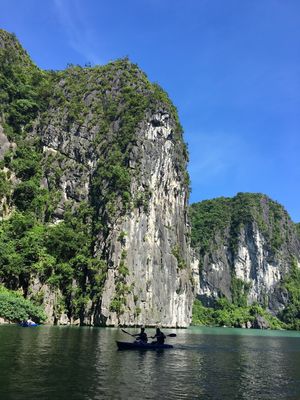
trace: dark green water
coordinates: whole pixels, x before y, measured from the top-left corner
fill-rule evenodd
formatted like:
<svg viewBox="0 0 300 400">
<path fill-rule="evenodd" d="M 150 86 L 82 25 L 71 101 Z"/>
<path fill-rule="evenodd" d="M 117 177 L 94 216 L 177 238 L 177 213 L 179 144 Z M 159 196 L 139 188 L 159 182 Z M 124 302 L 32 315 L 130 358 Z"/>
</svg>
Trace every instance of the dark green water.
<svg viewBox="0 0 300 400">
<path fill-rule="evenodd" d="M 55 400 L 64 399 L 158 399 L 243 399 L 252 400 L 300 399 L 300 333 L 294 332 L 254 331 L 217 328 L 194 328 L 176 331 L 178 338 L 170 338 L 168 342 L 174 344 L 175 349 L 160 351 L 117 351 L 115 340 L 131 340 L 118 329 L 55 327 L 21 328 L 17 326 L 0 326 L 0 400 L 39 399 Z"/>
</svg>

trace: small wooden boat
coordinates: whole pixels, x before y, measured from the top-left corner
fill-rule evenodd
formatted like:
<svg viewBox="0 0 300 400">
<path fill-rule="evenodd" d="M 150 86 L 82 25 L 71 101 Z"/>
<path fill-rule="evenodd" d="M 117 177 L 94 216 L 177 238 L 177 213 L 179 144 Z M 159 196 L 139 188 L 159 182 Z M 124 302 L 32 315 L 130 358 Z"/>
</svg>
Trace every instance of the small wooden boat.
<svg viewBox="0 0 300 400">
<path fill-rule="evenodd" d="M 116 341 L 119 350 L 152 350 L 169 349 L 173 348 L 173 345 L 165 344 L 161 344 L 153 343 L 155 344 L 141 342 L 137 341 L 133 342 L 130 342 Z"/>
</svg>

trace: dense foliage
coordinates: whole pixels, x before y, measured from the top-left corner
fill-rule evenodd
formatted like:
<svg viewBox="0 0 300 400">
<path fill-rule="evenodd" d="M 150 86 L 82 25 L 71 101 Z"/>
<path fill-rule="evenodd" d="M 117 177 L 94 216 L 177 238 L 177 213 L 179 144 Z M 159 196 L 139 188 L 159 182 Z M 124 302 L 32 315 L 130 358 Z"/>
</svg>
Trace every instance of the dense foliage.
<svg viewBox="0 0 300 400">
<path fill-rule="evenodd" d="M 46 320 L 46 316 L 42 308 L 34 304 L 29 300 L 23 298 L 22 294 L 16 291 L 11 291 L 0 285 L 0 317 L 1 317 L 9 321 L 18 322 L 25 320 L 31 319 L 38 323 L 44 322 Z"/>
<path fill-rule="evenodd" d="M 283 225 L 286 229 L 289 218 L 287 213 L 281 205 L 262 194 L 250 193 L 238 193 L 234 198 L 226 198 L 222 197 L 197 203 L 191 205 L 190 210 L 190 216 L 192 229 L 191 238 L 191 242 L 193 247 L 203 254 L 212 248 L 216 236 L 228 241 L 231 250 L 233 254 L 235 253 L 241 228 L 253 223 L 257 225 L 260 231 L 268 241 L 269 249 L 274 252 L 280 248 L 289 238 L 283 234 Z"/>
<path fill-rule="evenodd" d="M 90 216 L 88 207 L 81 206 L 76 213 L 66 213 L 64 222 L 57 225 L 46 226 L 39 221 L 34 213 L 15 212 L 10 218 L 2 223 L 0 234 L 0 280 L 12 289 L 22 287 L 25 294 L 29 296 L 28 289 L 31 277 L 37 275 L 40 281 L 46 283 L 52 287 L 60 289 L 62 296 L 61 300 L 62 306 L 58 313 L 67 312 L 78 318 L 82 317 L 83 308 L 89 299 L 96 301 L 100 298 L 106 270 L 106 266 L 104 262 L 93 257 L 92 248 L 92 239 L 89 221 Z M 43 292 L 41 291 L 35 300 L 41 304 L 43 300 Z"/>
<path fill-rule="evenodd" d="M 205 253 L 210 247 L 216 232 L 224 232 L 230 224 L 231 214 L 231 199 L 222 197 L 217 199 L 204 201 L 199 203 L 192 204 L 189 211 L 191 223 L 191 243 L 194 248 L 200 248 L 201 253 Z"/>
<path fill-rule="evenodd" d="M 0 115 L 5 115 L 6 131 L 9 135 L 11 139 L 15 139 L 23 132 L 26 127 L 32 123 L 34 119 L 40 111 L 44 110 L 48 103 L 48 99 L 50 87 L 49 82 L 49 74 L 40 70 L 33 64 L 25 51 L 24 51 L 15 37 L 0 29 L 0 39 L 2 46 L 0 46 L 0 85 L 1 89 L 0 96 Z"/>
<path fill-rule="evenodd" d="M 257 317 L 260 316 L 266 321 L 271 329 L 284 329 L 288 327 L 286 324 L 270 314 L 258 304 L 256 304 L 249 306 L 238 306 L 232 303 L 225 298 L 222 298 L 217 301 L 215 308 L 209 308 L 202 305 L 201 301 L 197 300 L 194 302 L 193 309 L 193 316 L 192 323 L 195 325 L 218 326 L 237 327 L 245 327 L 248 321 L 252 325 Z"/>
<path fill-rule="evenodd" d="M 281 313 L 280 318 L 293 329 L 300 330 L 300 270 L 295 259 L 294 259 L 292 263 L 292 267 L 290 272 L 283 281 L 282 285 L 282 289 L 287 291 L 289 298 L 289 303 Z"/>
</svg>

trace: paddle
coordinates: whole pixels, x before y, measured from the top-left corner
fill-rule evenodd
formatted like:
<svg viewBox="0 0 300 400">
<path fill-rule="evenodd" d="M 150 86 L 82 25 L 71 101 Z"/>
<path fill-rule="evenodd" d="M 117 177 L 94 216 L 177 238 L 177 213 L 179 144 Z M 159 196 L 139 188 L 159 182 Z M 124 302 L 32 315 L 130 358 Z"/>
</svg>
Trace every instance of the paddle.
<svg viewBox="0 0 300 400">
<path fill-rule="evenodd" d="M 127 334 L 133 337 L 135 337 L 135 335 L 133 335 L 121 328 L 122 331 Z"/>
<path fill-rule="evenodd" d="M 167 337 L 174 337 L 178 336 L 174 333 L 169 334 L 165 335 Z M 151 338 L 155 338 L 155 336 L 151 336 Z"/>
</svg>

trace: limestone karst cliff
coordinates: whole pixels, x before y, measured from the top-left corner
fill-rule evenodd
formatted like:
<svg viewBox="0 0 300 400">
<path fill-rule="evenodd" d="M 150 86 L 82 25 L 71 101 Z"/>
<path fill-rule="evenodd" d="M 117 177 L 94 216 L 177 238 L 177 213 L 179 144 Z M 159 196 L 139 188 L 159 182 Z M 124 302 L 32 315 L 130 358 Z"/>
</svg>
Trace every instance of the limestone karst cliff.
<svg viewBox="0 0 300 400">
<path fill-rule="evenodd" d="M 14 36 L 0 30 L 0 78 L 1 82 L 0 141 L 1 146 L 0 199 L 1 226 L 0 241 L 0 282 L 10 289 L 21 289 L 25 297 L 43 306 L 50 323 L 76 323 L 96 325 L 139 324 L 173 326 L 187 326 L 190 320 L 193 297 L 188 238 L 187 209 L 189 183 L 186 165 L 188 157 L 176 111 L 165 92 L 157 85 L 150 83 L 144 73 L 127 59 L 118 60 L 105 66 L 89 67 L 69 66 L 65 71 L 42 71 L 33 64 Z"/>
<path fill-rule="evenodd" d="M 261 194 L 239 193 L 236 197 L 214 199 L 191 205 L 188 218 L 189 179 L 186 168 L 188 156 L 176 110 L 165 92 L 156 84 L 152 84 L 138 67 L 127 59 L 116 60 L 104 66 L 84 67 L 69 65 L 64 71 L 43 71 L 34 64 L 15 36 L 0 29 L 0 303 L 6 302 L 33 310 L 38 318 L 56 324 L 117 325 L 156 325 L 185 327 L 190 323 L 194 298 L 200 299 L 200 313 L 211 316 L 199 323 L 236 326 L 268 326 L 260 319 L 266 310 L 279 317 L 284 326 L 274 319 L 272 327 L 300 329 L 300 224 L 294 224 L 282 206 Z"/>
<path fill-rule="evenodd" d="M 235 198 L 218 198 L 191 205 L 190 213 L 192 226 L 192 242 L 199 265 L 199 276 L 197 296 L 205 306 L 213 306 L 217 299 L 224 297 L 238 305 L 242 303 L 250 305 L 256 303 L 264 307 L 271 312 L 278 315 L 286 306 L 290 300 L 289 292 L 284 286 L 285 277 L 289 276 L 294 265 L 298 268 L 300 264 L 300 239 L 296 226 L 282 206 L 263 194 L 239 193 Z"/>
</svg>

